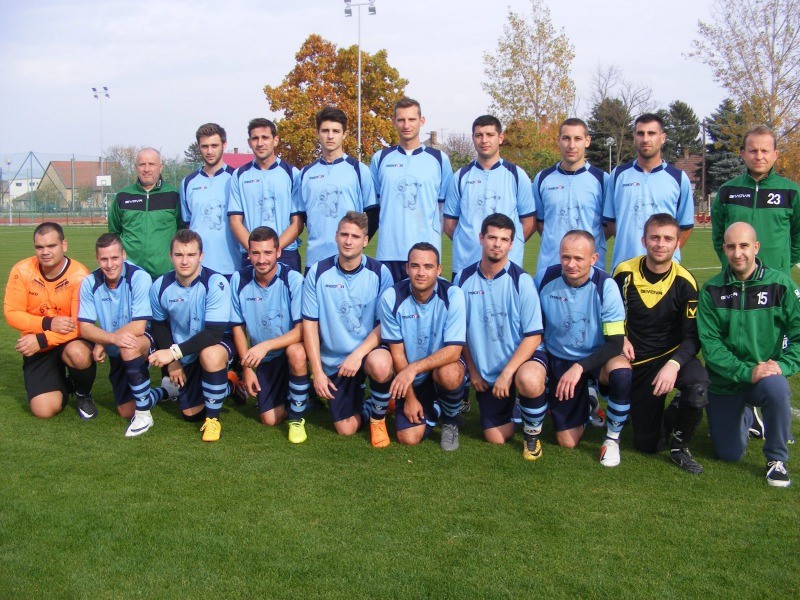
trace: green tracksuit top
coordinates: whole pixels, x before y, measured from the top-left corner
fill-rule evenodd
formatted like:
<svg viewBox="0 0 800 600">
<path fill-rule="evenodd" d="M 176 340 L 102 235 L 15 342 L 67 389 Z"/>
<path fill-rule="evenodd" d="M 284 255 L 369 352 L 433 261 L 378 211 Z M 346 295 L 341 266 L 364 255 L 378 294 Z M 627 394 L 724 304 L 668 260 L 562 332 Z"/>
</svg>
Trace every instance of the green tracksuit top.
<svg viewBox="0 0 800 600">
<path fill-rule="evenodd" d="M 184 227 L 181 218 L 179 190 L 159 180 L 150 191 L 145 191 L 140 182 L 125 188 L 117 193 L 115 199 L 109 208 L 108 217 L 109 231 L 120 236 L 129 260 L 142 268 L 155 278 L 173 269 L 169 255 L 169 244 L 177 229 Z"/>
<path fill-rule="evenodd" d="M 697 323 L 704 359 L 711 383 L 709 390 L 713 393 L 724 395 L 737 394 L 749 384 L 752 371 L 757 364 L 772 359 L 779 363 L 784 376 L 790 376 L 800 371 L 800 293 L 790 277 L 783 272 L 766 267 L 756 258 L 756 269 L 750 278 L 744 281 L 738 280 L 728 268 L 711 279 L 703 286 L 699 297 Z M 789 345 L 783 349 L 784 336 L 788 337 Z"/>
<path fill-rule="evenodd" d="M 765 178 L 756 182 L 747 172 L 723 184 L 718 191 L 712 206 L 711 215 L 713 245 L 724 269 L 728 263 L 723 251 L 724 231 L 735 222 L 745 222 L 754 227 L 760 246 L 759 257 L 767 267 L 780 270 L 788 274 L 792 266 L 800 262 L 800 187 L 794 182 L 775 173 L 773 168 Z"/>
</svg>

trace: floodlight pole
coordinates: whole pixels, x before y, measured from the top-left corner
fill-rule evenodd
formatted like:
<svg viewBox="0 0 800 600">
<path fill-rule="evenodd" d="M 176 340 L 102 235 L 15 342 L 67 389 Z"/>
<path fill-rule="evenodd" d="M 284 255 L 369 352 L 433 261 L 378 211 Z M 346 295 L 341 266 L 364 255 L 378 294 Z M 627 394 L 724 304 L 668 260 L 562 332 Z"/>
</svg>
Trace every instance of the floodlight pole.
<svg viewBox="0 0 800 600">
<path fill-rule="evenodd" d="M 609 137 L 605 139 L 605 144 L 608 148 L 609 154 L 609 174 L 612 170 L 612 147 L 616 145 L 616 141 L 614 137 Z"/>
<path fill-rule="evenodd" d="M 362 111 L 362 75 L 361 40 L 361 6 L 369 6 L 368 14 L 372 15 L 376 15 L 375 0 L 371 0 L 367 2 L 354 3 L 350 0 L 344 0 L 345 4 L 345 17 L 352 17 L 352 6 L 358 7 L 358 35 L 357 39 L 358 59 L 358 79 L 357 92 L 358 96 L 357 109 L 357 158 L 361 161 L 362 151 L 361 133 Z"/>
<path fill-rule="evenodd" d="M 102 106 L 103 97 L 110 98 L 110 89 L 106 86 L 100 86 L 96 87 L 91 87 L 94 99 L 98 100 L 99 104 L 100 137 L 100 175 L 104 175 L 103 162 L 104 145 L 103 140 L 103 129 Z"/>
</svg>

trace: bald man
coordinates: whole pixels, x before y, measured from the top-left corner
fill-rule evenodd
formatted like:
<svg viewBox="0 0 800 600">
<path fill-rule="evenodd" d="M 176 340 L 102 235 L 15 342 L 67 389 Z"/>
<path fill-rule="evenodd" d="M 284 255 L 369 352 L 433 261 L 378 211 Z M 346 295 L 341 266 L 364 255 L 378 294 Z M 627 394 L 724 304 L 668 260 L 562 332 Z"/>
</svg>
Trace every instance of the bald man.
<svg viewBox="0 0 800 600">
<path fill-rule="evenodd" d="M 725 270 L 707 282 L 701 290 L 698 307 L 698 327 L 704 358 L 711 383 L 708 392 L 707 416 L 715 454 L 723 461 L 738 461 L 744 456 L 748 430 L 745 407 L 749 405 L 762 408 L 767 434 L 763 448 L 766 459 L 766 481 L 772 487 L 789 487 L 790 480 L 786 465 L 788 458 L 787 442 L 791 419 L 790 398 L 791 394 L 787 378 L 800 370 L 800 292 L 786 273 L 764 266 L 757 256 L 760 247 L 754 228 L 747 223 L 735 222 L 724 233 L 723 249 L 728 265 Z"/>
</svg>

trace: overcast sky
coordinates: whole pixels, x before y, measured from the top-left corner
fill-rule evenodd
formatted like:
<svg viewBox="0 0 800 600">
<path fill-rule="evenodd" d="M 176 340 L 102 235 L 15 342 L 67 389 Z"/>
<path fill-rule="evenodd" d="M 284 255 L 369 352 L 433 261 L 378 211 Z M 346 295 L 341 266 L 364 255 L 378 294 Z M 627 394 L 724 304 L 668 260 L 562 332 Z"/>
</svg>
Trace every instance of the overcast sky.
<svg viewBox="0 0 800 600">
<path fill-rule="evenodd" d="M 235 146 L 246 152 L 246 123 L 255 116 L 272 117 L 263 94 L 264 84 L 277 85 L 292 68 L 296 51 L 307 36 L 315 32 L 343 47 L 357 42 L 357 17 L 345 18 L 343 0 L 230 0 L 223 2 L 172 0 L 145 2 L 138 0 L 29 0 L 25 2 L 0 0 L 0 75 L 0 160 L 30 151 L 98 156 L 102 145 L 153 145 L 169 156 L 182 155 L 199 124 L 213 120 L 227 128 L 230 150 Z M 529 0 L 376 0 L 377 16 L 362 15 L 362 48 L 370 53 L 386 47 L 390 63 L 410 82 L 406 92 L 421 102 L 427 131 L 467 132 L 473 119 L 486 111 L 490 100 L 481 88 L 484 52 L 493 51 L 504 26 L 508 5 L 516 12 L 529 12 Z M 671 2 L 579 0 L 549 3 L 555 25 L 564 28 L 576 51 L 572 74 L 583 102 L 580 116 L 586 117 L 593 73 L 600 64 L 618 64 L 627 79 L 641 82 L 653 88 L 655 100 L 664 106 L 676 99 L 687 101 L 701 118 L 710 114 L 724 97 L 706 66 L 684 57 L 697 30 L 697 21 L 710 19 L 710 0 L 675 0 Z M 112 97 L 101 104 L 92 98 L 91 86 L 108 85 Z"/>
</svg>

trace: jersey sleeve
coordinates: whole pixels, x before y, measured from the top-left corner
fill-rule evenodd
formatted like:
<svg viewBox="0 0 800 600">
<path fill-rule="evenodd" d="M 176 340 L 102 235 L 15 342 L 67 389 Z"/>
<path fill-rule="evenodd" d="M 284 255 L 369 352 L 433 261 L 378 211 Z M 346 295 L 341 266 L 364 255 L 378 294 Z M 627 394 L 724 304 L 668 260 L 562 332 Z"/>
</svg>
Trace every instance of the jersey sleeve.
<svg viewBox="0 0 800 600">
<path fill-rule="evenodd" d="M 295 325 L 302 320 L 303 289 L 304 285 L 303 276 L 299 273 L 295 271 L 290 271 L 288 276 L 289 282 L 290 300 L 290 311 L 292 323 Z"/>
<path fill-rule="evenodd" d="M 152 310 L 149 296 L 151 284 L 151 278 L 144 270 L 136 270 L 131 280 L 131 321 L 142 320 L 152 320 Z"/>
<path fill-rule="evenodd" d="M 540 179 L 543 172 L 541 171 L 536 174 L 531 186 L 537 220 L 544 223 L 544 205 L 540 190 Z"/>
<path fill-rule="evenodd" d="M 79 302 L 78 319 L 79 321 L 93 324 L 97 321 L 98 317 L 92 292 L 92 288 L 94 283 L 94 278 L 91 274 L 81 282 L 79 294 Z"/>
<path fill-rule="evenodd" d="M 442 161 L 441 167 L 442 171 L 441 180 L 438 195 L 439 202 L 443 204 L 446 200 L 446 196 L 450 186 L 450 183 L 453 178 L 453 172 L 451 163 L 449 157 L 443 152 L 441 153 Z"/>
<path fill-rule="evenodd" d="M 303 184 L 303 170 L 298 175 L 294 186 L 293 187 L 293 202 L 298 214 L 305 215 L 307 209 L 304 195 Z"/>
<path fill-rule="evenodd" d="M 452 284 L 448 291 L 449 306 L 445 323 L 443 339 L 443 345 L 455 345 L 464 346 L 466 343 L 466 309 L 464 291 Z"/>
<path fill-rule="evenodd" d="M 205 325 L 219 325 L 228 326 L 230 322 L 231 304 L 230 289 L 228 281 L 224 276 L 218 274 L 214 274 L 210 277 L 208 291 L 206 296 L 205 317 Z"/>
<path fill-rule="evenodd" d="M 32 315 L 27 312 L 27 289 L 25 283 L 26 279 L 25 275 L 19 267 L 15 266 L 10 273 L 5 292 L 4 303 L 4 315 L 9 326 L 22 332 L 39 334 L 44 332 L 42 325 L 43 317 L 36 315 Z"/>
<path fill-rule="evenodd" d="M 783 298 L 783 310 L 786 323 L 786 336 L 789 340 L 788 346 L 784 349 L 778 362 L 784 376 L 788 377 L 800 372 L 800 291 L 789 276 L 785 275 L 784 280 L 787 290 Z"/>
<path fill-rule="evenodd" d="M 373 156 L 370 162 L 369 168 L 371 179 L 372 177 L 377 202 L 380 203 L 380 186 L 379 163 L 379 158 L 381 154 L 381 151 L 377 151 Z"/>
<path fill-rule="evenodd" d="M 241 308 L 240 298 L 239 295 L 240 273 L 237 271 L 232 275 L 230 283 L 231 305 L 230 321 L 232 325 L 240 325 L 245 323 L 243 312 Z"/>
<path fill-rule="evenodd" d="M 109 232 L 114 233 L 118 235 L 122 235 L 122 226 L 120 210 L 116 196 L 109 207 L 108 216 L 108 228 Z"/>
<path fill-rule="evenodd" d="M 300 171 L 296 167 L 292 167 L 292 175 L 291 198 L 290 200 L 291 204 L 291 216 L 298 215 L 303 212 L 299 204 L 299 194 L 294 193 L 299 189 L 301 180 L 300 179 Z"/>
<path fill-rule="evenodd" d="M 618 287 L 616 283 L 612 278 L 608 277 L 603 281 L 603 300 L 601 310 L 602 327 L 604 336 L 625 335 L 625 319 L 624 304 Z"/>
<path fill-rule="evenodd" d="M 522 169 L 518 167 L 518 173 L 519 181 L 517 189 L 517 211 L 520 218 L 530 217 L 537 212 L 533 197 L 532 186 L 530 179 L 526 172 Z"/>
<path fill-rule="evenodd" d="M 228 216 L 236 214 L 237 215 L 243 215 L 243 205 L 241 197 L 240 179 L 237 175 L 237 172 L 234 172 L 231 177 L 229 197 L 227 214 Z"/>
<path fill-rule="evenodd" d="M 458 170 L 455 175 L 451 177 L 446 194 L 443 210 L 443 216 L 457 219 L 460 218 L 460 206 L 461 196 L 458 184 L 460 177 L 461 170 Z"/>
<path fill-rule="evenodd" d="M 790 195 L 794 192 L 791 202 L 792 209 L 790 219 L 790 258 L 791 262 L 789 268 L 790 271 L 792 266 L 800 263 L 800 187 L 794 185 L 789 191 Z"/>
<path fill-rule="evenodd" d="M 161 304 L 159 293 L 163 280 L 163 276 L 160 277 L 151 285 L 149 295 L 153 320 L 162 322 L 168 320 L 168 314 Z"/>
<path fill-rule="evenodd" d="M 389 344 L 403 343 L 402 332 L 399 323 L 395 314 L 393 314 L 393 309 L 396 297 L 394 288 L 390 288 L 380 297 L 379 306 L 379 316 L 381 328 L 381 337 L 383 341 Z"/>
<path fill-rule="evenodd" d="M 681 171 L 681 177 L 679 205 L 676 217 L 680 225 L 681 229 L 689 229 L 694 227 L 694 202 L 690 183 L 688 177 L 685 172 Z"/>
<path fill-rule="evenodd" d="M 180 201 L 180 211 L 183 221 L 187 223 L 191 223 L 191 216 L 192 216 L 190 207 L 188 205 L 188 200 L 186 194 L 187 181 L 185 177 L 181 184 L 179 189 Z"/>
<path fill-rule="evenodd" d="M 539 296 L 536 290 L 533 280 L 529 274 L 525 273 L 520 278 L 519 283 L 520 305 L 520 320 L 521 332 L 524 337 L 542 334 L 544 330 Z"/>
<path fill-rule="evenodd" d="M 614 201 L 615 175 L 616 167 L 612 172 L 606 185 L 603 200 L 603 209 L 602 214 L 604 222 L 614 222 L 616 219 L 616 209 Z"/>
<path fill-rule="evenodd" d="M 317 321 L 319 318 L 319 307 L 316 287 L 317 283 L 316 278 L 316 264 L 308 272 L 305 279 L 303 287 L 302 316 L 305 319 Z"/>
<path fill-rule="evenodd" d="M 363 208 L 364 210 L 377 205 L 376 190 L 376 186 L 369 168 L 359 161 L 358 166 L 361 176 L 361 193 Z"/>
</svg>

